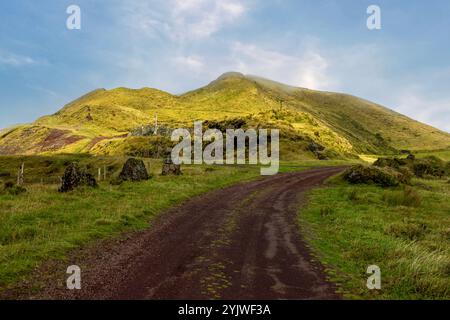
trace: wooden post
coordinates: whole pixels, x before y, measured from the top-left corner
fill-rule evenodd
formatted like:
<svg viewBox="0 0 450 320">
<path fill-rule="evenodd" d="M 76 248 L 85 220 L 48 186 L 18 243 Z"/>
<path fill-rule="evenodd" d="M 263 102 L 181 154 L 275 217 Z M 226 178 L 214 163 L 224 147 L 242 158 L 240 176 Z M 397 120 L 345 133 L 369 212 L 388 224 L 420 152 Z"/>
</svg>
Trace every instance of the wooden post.
<svg viewBox="0 0 450 320">
<path fill-rule="evenodd" d="M 104 165 L 104 170 L 103 175 L 104 179 L 102 180 L 106 181 L 107 175 L 106 165 Z"/>
<path fill-rule="evenodd" d="M 158 133 L 158 116 L 156 112 L 155 117 L 155 126 L 154 135 L 157 135 Z"/>
<path fill-rule="evenodd" d="M 98 168 L 98 181 L 102 180 L 101 179 L 101 168 Z"/>
<path fill-rule="evenodd" d="M 24 163 L 22 163 L 21 166 L 18 171 L 17 180 L 17 184 L 18 186 L 22 186 L 24 182 Z"/>
</svg>

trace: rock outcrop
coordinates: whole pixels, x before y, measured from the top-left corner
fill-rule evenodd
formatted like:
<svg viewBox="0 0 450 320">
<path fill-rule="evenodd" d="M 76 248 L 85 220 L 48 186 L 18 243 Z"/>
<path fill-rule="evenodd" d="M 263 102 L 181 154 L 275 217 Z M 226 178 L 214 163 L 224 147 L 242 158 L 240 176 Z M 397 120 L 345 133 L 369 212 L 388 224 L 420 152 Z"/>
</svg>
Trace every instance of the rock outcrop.
<svg viewBox="0 0 450 320">
<path fill-rule="evenodd" d="M 62 193 L 71 191 L 80 186 L 97 187 L 97 183 L 94 177 L 83 169 L 80 168 L 77 163 L 71 163 L 66 169 L 64 174 L 62 178 L 62 183 L 60 189 L 59 187 L 59 192 L 63 192 Z"/>
<path fill-rule="evenodd" d="M 133 158 L 131 158 L 127 160 L 127 161 L 124 165 L 122 170 L 118 178 L 122 181 L 139 181 L 148 180 L 150 177 L 146 169 L 144 162 L 140 160 Z"/>
</svg>

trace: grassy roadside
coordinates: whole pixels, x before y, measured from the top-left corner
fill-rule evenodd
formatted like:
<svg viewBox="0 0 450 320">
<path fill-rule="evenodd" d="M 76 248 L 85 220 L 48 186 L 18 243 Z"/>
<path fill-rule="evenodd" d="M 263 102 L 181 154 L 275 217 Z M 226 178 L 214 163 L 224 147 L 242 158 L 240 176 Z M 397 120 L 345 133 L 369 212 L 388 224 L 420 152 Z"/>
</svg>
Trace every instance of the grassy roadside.
<svg viewBox="0 0 450 320">
<path fill-rule="evenodd" d="M 428 180 L 414 179 L 412 187 L 401 187 L 389 189 L 367 185 L 349 185 L 337 178 L 333 178 L 328 183 L 328 187 L 314 190 L 310 195 L 310 205 L 300 213 L 299 218 L 309 241 L 320 259 L 326 266 L 331 279 L 339 284 L 341 290 L 346 298 L 367 299 L 450 299 L 450 204 L 448 200 L 450 195 L 450 184 L 445 180 Z M 366 286 L 368 275 L 366 271 L 369 265 L 377 265 L 381 268 L 382 290 L 368 290 Z"/>
<path fill-rule="evenodd" d="M 69 250 L 88 244 L 93 241 L 117 235 L 122 232 L 144 229 L 164 209 L 207 191 L 220 188 L 242 181 L 259 177 L 259 167 L 221 167 L 193 166 L 184 168 L 184 175 L 179 177 L 163 177 L 158 174 L 162 167 L 154 165 L 151 172 L 155 175 L 150 181 L 138 183 L 125 183 L 120 186 L 112 186 L 107 182 L 101 182 L 98 189 L 83 188 L 67 194 L 57 193 L 58 184 L 26 184 L 27 193 L 18 195 L 0 194 L 0 291 L 24 279 L 44 260 L 63 259 Z"/>
</svg>

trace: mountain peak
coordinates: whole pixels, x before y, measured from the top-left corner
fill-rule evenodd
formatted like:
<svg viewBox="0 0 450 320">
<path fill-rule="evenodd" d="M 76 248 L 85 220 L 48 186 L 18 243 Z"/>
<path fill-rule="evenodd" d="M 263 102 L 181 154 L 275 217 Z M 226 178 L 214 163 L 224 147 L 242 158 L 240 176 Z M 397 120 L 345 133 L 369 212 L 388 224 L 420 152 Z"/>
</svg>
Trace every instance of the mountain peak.
<svg viewBox="0 0 450 320">
<path fill-rule="evenodd" d="M 239 72 L 226 72 L 217 78 L 217 80 L 223 80 L 231 78 L 245 78 L 245 75 Z"/>
</svg>

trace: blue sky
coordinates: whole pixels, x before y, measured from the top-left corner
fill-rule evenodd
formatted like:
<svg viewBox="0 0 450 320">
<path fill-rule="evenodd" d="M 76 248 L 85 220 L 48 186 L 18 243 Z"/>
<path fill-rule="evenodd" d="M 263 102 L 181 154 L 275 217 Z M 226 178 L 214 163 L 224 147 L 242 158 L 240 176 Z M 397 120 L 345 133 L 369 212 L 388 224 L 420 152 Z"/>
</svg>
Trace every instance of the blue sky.
<svg viewBox="0 0 450 320">
<path fill-rule="evenodd" d="M 262 76 L 293 85 L 316 89 L 350 93 L 382 104 L 400 112 L 450 132 L 450 0 L 421 1 L 389 0 L 183 0 L 17 0 L 0 2 L 0 127 L 32 121 L 41 116 L 55 112 L 68 102 L 93 89 L 125 86 L 134 88 L 153 87 L 173 93 L 181 93 L 206 84 L 224 72 L 235 71 Z M 367 7 L 373 3 L 381 7 L 382 29 L 371 31 L 366 27 Z M 66 25 L 66 8 L 74 3 L 81 8 L 81 30 L 67 30 Z"/>
</svg>

